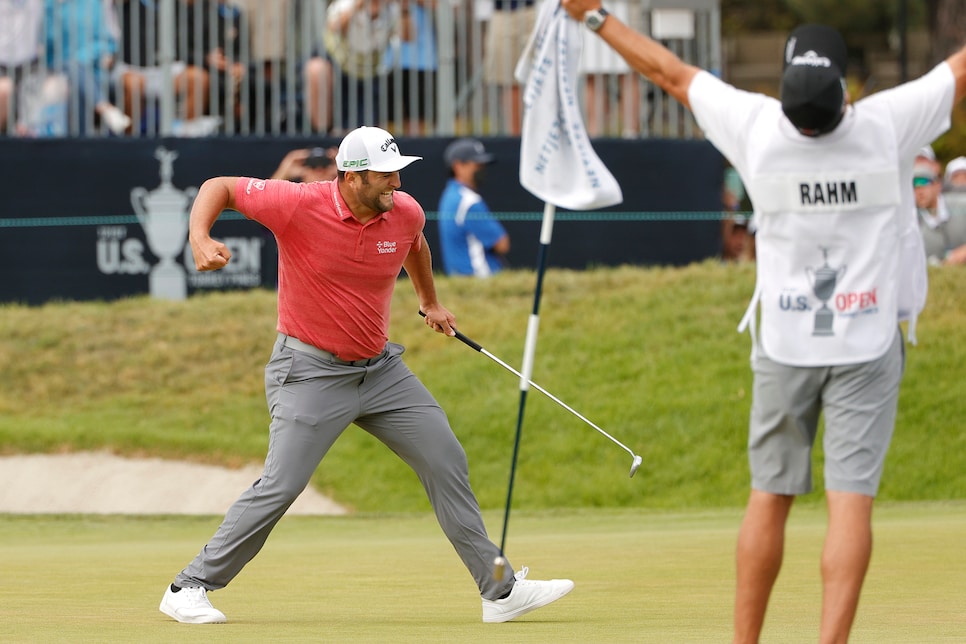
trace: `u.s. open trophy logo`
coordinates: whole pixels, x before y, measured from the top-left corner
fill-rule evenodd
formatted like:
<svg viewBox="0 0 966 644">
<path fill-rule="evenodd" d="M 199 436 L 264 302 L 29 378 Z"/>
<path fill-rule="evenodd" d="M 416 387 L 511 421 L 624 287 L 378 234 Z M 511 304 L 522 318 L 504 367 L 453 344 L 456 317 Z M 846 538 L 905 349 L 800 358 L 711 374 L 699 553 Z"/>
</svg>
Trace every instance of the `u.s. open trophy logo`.
<svg viewBox="0 0 966 644">
<path fill-rule="evenodd" d="M 805 271 L 816 297 L 821 301 L 822 306 L 815 312 L 813 336 L 829 336 L 834 335 L 833 328 L 834 312 L 828 307 L 827 303 L 834 293 L 838 280 L 845 274 L 846 264 L 836 268 L 831 267 L 828 262 L 828 248 L 820 247 L 823 253 L 824 264 L 816 269 L 807 266 Z"/>
<path fill-rule="evenodd" d="M 173 174 L 173 163 L 179 153 L 158 147 L 154 156 L 160 163 L 161 184 L 151 192 L 140 186 L 131 190 L 131 200 L 138 219 L 144 231 L 149 248 L 160 262 L 152 268 L 149 277 L 150 294 L 153 298 L 179 300 L 187 298 L 187 277 L 184 267 L 174 261 L 183 251 L 187 237 L 190 207 L 198 191 L 195 186 L 180 191 L 171 182 Z"/>
</svg>

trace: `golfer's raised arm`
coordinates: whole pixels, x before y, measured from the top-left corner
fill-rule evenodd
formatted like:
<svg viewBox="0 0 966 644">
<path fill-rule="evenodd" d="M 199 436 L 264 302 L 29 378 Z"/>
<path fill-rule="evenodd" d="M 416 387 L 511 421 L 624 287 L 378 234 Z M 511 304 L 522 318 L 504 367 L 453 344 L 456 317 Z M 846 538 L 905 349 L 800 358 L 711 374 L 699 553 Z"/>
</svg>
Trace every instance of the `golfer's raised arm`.
<svg viewBox="0 0 966 644">
<path fill-rule="evenodd" d="M 224 267 L 229 261 L 231 254 L 227 247 L 220 242 L 211 238 L 210 231 L 214 223 L 224 210 L 235 208 L 234 189 L 239 177 L 218 177 L 206 180 L 201 187 L 192 206 L 189 222 L 189 240 L 197 270 L 201 271 L 216 270 Z"/>
<path fill-rule="evenodd" d="M 608 15 L 596 34 L 628 62 L 632 68 L 646 77 L 686 107 L 690 107 L 688 99 L 688 89 L 693 78 L 700 71 L 698 67 L 685 63 L 672 52 L 659 43 L 629 27 L 613 15 Z M 582 22 L 587 12 L 601 8 L 601 0 L 561 0 L 561 5 L 573 19 Z"/>
</svg>

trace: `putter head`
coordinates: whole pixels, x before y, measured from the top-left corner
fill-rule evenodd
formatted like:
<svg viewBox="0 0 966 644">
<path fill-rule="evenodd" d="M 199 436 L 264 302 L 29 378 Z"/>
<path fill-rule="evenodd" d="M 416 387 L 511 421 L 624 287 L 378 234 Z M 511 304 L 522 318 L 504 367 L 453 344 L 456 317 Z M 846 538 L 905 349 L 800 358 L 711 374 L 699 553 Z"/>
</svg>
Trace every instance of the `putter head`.
<svg viewBox="0 0 966 644">
<path fill-rule="evenodd" d="M 503 579 L 505 574 L 506 560 L 502 555 L 498 556 L 494 559 L 493 576 L 494 580 L 499 581 Z"/>
<path fill-rule="evenodd" d="M 633 461 L 632 465 L 630 469 L 629 477 L 633 477 L 642 463 L 642 457 L 638 455 L 635 455 Z"/>
</svg>

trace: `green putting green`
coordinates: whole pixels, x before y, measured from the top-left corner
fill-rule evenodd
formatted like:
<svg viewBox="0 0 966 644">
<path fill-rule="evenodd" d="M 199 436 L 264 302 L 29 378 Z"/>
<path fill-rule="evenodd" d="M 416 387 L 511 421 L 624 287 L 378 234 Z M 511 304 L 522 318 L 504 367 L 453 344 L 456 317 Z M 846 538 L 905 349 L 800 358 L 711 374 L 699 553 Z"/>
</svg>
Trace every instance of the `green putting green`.
<svg viewBox="0 0 966 644">
<path fill-rule="evenodd" d="M 14 642 L 166 642 L 188 638 L 211 642 L 715 642 L 730 640 L 734 577 L 733 552 L 741 510 L 698 511 L 589 510 L 515 513 L 511 521 L 507 552 L 514 566 L 529 565 L 531 578 L 568 577 L 576 581 L 575 591 L 557 603 L 506 624 L 483 625 L 479 598 L 473 584 L 430 514 L 284 518 L 261 553 L 227 589 L 210 594 L 212 603 L 228 615 L 228 625 L 178 625 L 156 610 L 165 585 L 208 539 L 221 517 L 31 516 L 4 515 L 0 521 L 0 607 L 0 640 Z M 883 504 L 875 511 L 876 545 L 851 642 L 960 642 L 966 630 L 966 587 L 962 582 L 962 544 L 966 542 L 966 503 Z M 770 642 L 816 641 L 820 603 L 819 555 L 826 521 L 821 507 L 795 508 L 789 525 L 785 563 L 774 592 L 763 639 Z M 499 515 L 486 513 L 491 532 L 499 526 Z"/>
</svg>

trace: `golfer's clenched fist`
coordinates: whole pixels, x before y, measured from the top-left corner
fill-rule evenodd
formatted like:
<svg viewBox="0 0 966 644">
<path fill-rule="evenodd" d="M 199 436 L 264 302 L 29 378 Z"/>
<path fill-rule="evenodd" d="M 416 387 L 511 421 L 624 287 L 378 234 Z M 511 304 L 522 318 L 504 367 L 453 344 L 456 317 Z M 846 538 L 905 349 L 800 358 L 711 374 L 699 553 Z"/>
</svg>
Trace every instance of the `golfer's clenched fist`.
<svg viewBox="0 0 966 644">
<path fill-rule="evenodd" d="M 231 257 L 231 253 L 226 245 L 208 236 L 200 238 L 190 237 L 189 239 L 193 255 L 195 262 L 195 266 L 198 271 L 207 271 L 220 269 L 227 265 Z"/>
</svg>

